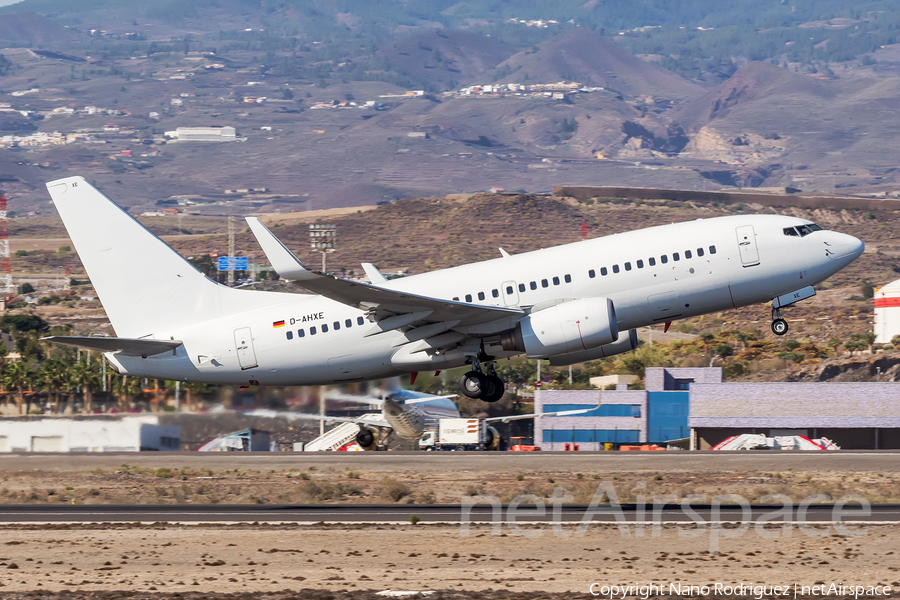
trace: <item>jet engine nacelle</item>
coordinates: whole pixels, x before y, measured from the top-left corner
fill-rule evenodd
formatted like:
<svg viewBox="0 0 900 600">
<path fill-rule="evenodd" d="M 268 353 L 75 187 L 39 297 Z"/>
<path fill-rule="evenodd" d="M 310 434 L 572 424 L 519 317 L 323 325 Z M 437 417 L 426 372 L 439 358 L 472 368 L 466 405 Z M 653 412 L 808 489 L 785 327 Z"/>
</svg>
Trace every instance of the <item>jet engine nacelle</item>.
<svg viewBox="0 0 900 600">
<path fill-rule="evenodd" d="M 531 313 L 518 322 L 514 329 L 500 334 L 503 350 L 525 352 L 528 357 L 540 358 L 588 350 L 614 342 L 619 336 L 614 306 L 610 299 L 601 297 L 564 302 L 542 310 Z"/>
<path fill-rule="evenodd" d="M 356 436 L 356 442 L 363 451 L 371 451 L 375 449 L 378 441 L 378 437 L 376 433 L 367 428 L 361 428 Z"/>
<path fill-rule="evenodd" d="M 631 351 L 638 347 L 638 337 L 635 328 L 621 334 L 615 342 L 592 349 L 579 352 L 551 357 L 549 360 L 550 366 L 566 366 L 591 360 L 603 358 Z"/>
<path fill-rule="evenodd" d="M 484 446 L 486 450 L 496 450 L 499 446 L 501 440 L 499 432 L 495 428 L 490 426 L 486 426 L 486 441 Z"/>
</svg>

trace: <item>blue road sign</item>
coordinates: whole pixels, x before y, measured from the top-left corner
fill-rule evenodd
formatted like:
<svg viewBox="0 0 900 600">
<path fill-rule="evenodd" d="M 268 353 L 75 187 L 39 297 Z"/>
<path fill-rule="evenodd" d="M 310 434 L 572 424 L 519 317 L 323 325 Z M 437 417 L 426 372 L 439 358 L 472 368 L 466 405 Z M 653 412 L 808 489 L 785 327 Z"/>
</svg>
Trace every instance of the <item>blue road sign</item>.
<svg viewBox="0 0 900 600">
<path fill-rule="evenodd" d="M 231 270 L 238 271 L 245 271 L 249 269 L 248 257 L 238 257 L 218 256 L 218 271 L 227 271 Z M 231 264 L 233 267 L 229 268 Z"/>
</svg>

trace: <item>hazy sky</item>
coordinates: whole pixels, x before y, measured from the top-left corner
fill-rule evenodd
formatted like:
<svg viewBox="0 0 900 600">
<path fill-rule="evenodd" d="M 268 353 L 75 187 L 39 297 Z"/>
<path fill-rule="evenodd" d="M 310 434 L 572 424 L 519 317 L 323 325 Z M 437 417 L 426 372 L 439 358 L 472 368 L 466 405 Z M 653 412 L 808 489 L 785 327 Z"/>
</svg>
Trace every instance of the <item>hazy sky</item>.
<svg viewBox="0 0 900 600">
<path fill-rule="evenodd" d="M 4 6 L 14 4 L 23 0 L 0 0 L 0 6 Z"/>
</svg>

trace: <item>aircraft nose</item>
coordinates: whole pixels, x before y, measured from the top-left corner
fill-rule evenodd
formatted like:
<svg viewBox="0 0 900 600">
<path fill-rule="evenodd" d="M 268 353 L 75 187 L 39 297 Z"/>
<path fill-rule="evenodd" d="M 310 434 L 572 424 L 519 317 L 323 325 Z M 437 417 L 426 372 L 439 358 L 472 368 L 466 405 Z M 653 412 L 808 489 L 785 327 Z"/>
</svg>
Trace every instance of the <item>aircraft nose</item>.
<svg viewBox="0 0 900 600">
<path fill-rule="evenodd" d="M 846 259 L 848 263 L 861 255 L 865 248 L 864 243 L 860 240 L 852 236 L 846 234 L 836 233 L 833 243 L 833 257 L 836 259 Z"/>
</svg>

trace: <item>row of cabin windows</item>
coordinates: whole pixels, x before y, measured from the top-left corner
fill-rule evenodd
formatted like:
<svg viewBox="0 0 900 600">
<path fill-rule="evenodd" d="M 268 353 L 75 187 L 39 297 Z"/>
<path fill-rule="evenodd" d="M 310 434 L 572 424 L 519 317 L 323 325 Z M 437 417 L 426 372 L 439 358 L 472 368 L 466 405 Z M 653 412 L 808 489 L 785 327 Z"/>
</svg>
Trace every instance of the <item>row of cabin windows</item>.
<svg viewBox="0 0 900 600">
<path fill-rule="evenodd" d="M 296 334 L 298 338 L 302 338 L 306 336 L 306 330 L 302 328 L 297 330 Z M 342 325 L 341 325 L 340 321 L 334 321 L 331 326 L 335 331 L 340 330 Z M 345 319 L 343 326 L 350 329 L 353 325 L 353 319 Z M 321 324 L 321 333 L 327 333 L 329 330 L 329 324 Z M 312 325 L 309 329 L 309 335 L 317 335 L 317 327 Z M 286 332 L 286 337 L 288 340 L 292 340 L 294 336 L 294 332 L 290 330 Z M 360 316 L 356 318 L 357 325 L 363 325 L 365 321 L 364 317 Z"/>
<path fill-rule="evenodd" d="M 552 284 L 555 286 L 561 285 L 561 280 L 557 275 L 552 278 Z M 505 291 L 507 295 L 512 295 L 515 291 L 512 285 L 507 285 Z M 546 279 L 542 279 L 540 283 L 541 287 L 546 288 L 550 286 L 550 280 Z M 538 290 L 538 284 L 535 280 L 529 283 L 530 290 Z M 572 283 L 572 278 L 569 273 L 563 276 L 564 283 Z M 490 294 L 494 298 L 499 298 L 500 294 L 499 289 L 493 289 Z M 481 301 L 485 300 L 486 296 L 485 292 L 477 292 L 477 299 Z M 520 283 L 518 287 L 519 292 L 526 292 L 526 284 Z M 470 294 L 464 296 L 466 302 L 472 302 L 474 297 Z M 453 301 L 459 301 L 460 297 L 453 297 Z"/>
<path fill-rule="evenodd" d="M 663 264 L 667 264 L 669 260 L 668 255 L 660 255 L 659 263 Z M 672 255 L 673 262 L 681 261 L 681 254 L 675 251 Z M 702 257 L 705 255 L 705 250 L 701 247 L 696 249 L 696 257 Z M 646 261 L 649 266 L 656 266 L 657 262 L 655 257 L 651 257 Z M 644 268 L 644 260 L 638 259 L 634 262 L 638 269 Z M 690 249 L 684 252 L 684 258 L 689 259 L 693 258 L 694 254 Z M 623 266 L 625 271 L 632 271 L 632 262 L 625 262 Z M 606 276 L 609 272 L 607 267 L 600 267 L 600 276 Z M 612 266 L 612 273 L 620 273 L 620 266 L 616 264 Z M 709 254 L 716 254 L 716 247 L 712 245 L 708 247 Z M 592 269 L 587 272 L 590 278 L 596 278 L 596 271 Z"/>
</svg>

